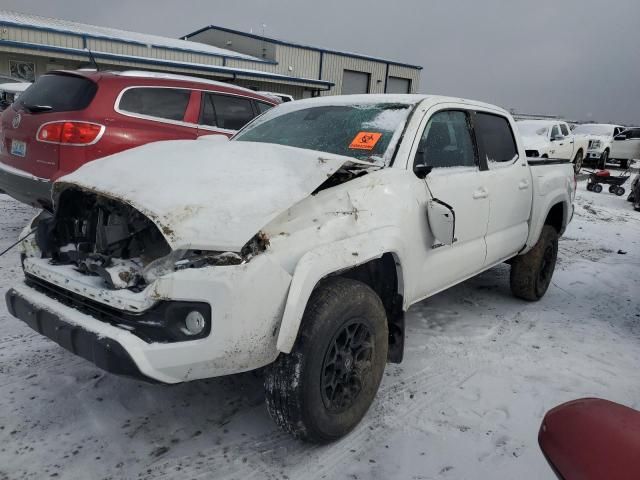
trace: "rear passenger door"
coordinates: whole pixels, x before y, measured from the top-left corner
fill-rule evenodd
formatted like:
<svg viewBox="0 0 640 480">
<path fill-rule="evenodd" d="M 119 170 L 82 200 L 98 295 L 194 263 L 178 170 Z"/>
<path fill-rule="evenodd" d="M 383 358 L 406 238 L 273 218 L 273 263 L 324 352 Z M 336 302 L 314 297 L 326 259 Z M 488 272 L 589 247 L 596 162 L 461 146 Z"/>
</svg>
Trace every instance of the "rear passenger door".
<svg viewBox="0 0 640 480">
<path fill-rule="evenodd" d="M 559 126 L 561 134 L 564 138 L 564 139 L 558 142 L 557 149 L 557 153 L 554 157 L 567 160 L 572 160 L 574 151 L 574 139 L 567 124 L 565 123 L 560 123 Z"/>
<path fill-rule="evenodd" d="M 483 183 L 487 185 L 489 202 L 489 216 L 486 235 L 487 254 L 484 266 L 489 266 L 514 255 L 525 245 L 528 234 L 528 224 L 532 203 L 532 183 L 531 174 L 525 159 L 520 157 L 514 134 L 515 128 L 505 116 L 493 112 L 477 111 L 474 116 L 474 130 L 480 155 Z"/>
<path fill-rule="evenodd" d="M 199 124 L 198 135 L 223 134 L 230 137 L 260 113 L 258 105 L 255 105 L 253 99 L 245 97 L 208 92 L 203 92 L 202 97 L 202 104 Z M 260 108 L 265 109 L 268 104 L 261 102 Z"/>
<path fill-rule="evenodd" d="M 483 267 L 485 256 L 485 236 L 489 212 L 488 190 L 480 174 L 479 164 L 471 133 L 470 113 L 456 105 L 440 105 L 438 110 L 425 120 L 414 159 L 414 171 L 416 165 L 425 165 L 432 168 L 425 180 L 428 191 L 431 197 L 453 208 L 455 222 L 454 243 L 450 245 L 442 245 L 434 238 L 432 244 L 428 245 L 429 253 L 424 260 L 421 290 L 426 295 L 447 287 L 458 281 L 475 273 Z"/>
</svg>

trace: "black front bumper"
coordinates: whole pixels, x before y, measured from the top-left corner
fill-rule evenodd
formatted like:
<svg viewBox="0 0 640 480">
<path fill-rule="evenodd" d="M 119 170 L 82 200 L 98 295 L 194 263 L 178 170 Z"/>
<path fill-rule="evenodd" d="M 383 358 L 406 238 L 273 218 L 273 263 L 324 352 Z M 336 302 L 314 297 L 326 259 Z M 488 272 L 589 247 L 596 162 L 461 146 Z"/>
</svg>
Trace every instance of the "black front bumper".
<svg viewBox="0 0 640 480">
<path fill-rule="evenodd" d="M 52 204 L 51 195 L 52 182 L 43 179 L 39 180 L 34 178 L 13 173 L 4 169 L 0 166 L 0 192 L 4 192 L 20 202 L 28 204 L 38 208 L 50 209 Z"/>
<path fill-rule="evenodd" d="M 93 363 L 100 368 L 111 373 L 156 383 L 154 379 L 144 376 L 131 357 L 119 343 L 111 339 L 97 336 L 97 334 L 71 324 L 56 314 L 37 306 L 12 288 L 6 294 L 6 302 L 10 313 L 24 322 L 34 330 L 52 340 L 67 350 Z"/>
</svg>

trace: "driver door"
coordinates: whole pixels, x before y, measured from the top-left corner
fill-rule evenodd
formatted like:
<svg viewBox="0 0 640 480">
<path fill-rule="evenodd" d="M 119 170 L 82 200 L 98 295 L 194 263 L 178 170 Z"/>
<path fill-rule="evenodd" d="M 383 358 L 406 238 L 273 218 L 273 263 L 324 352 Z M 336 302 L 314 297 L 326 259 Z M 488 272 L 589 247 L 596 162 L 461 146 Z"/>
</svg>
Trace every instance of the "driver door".
<svg viewBox="0 0 640 480">
<path fill-rule="evenodd" d="M 424 120 L 422 132 L 414 159 L 414 171 L 418 171 L 417 166 L 425 166 L 431 169 L 425 179 L 428 193 L 432 201 L 447 205 L 453 211 L 454 221 L 453 243 L 448 246 L 434 236 L 435 227 L 430 224 L 431 236 L 427 246 L 428 250 L 422 272 L 423 290 L 427 295 L 443 289 L 481 270 L 484 264 L 486 253 L 485 235 L 489 216 L 489 193 L 484 177 L 480 174 L 478 156 L 472 137 L 469 112 L 453 105 L 450 109 L 441 109 Z"/>
</svg>

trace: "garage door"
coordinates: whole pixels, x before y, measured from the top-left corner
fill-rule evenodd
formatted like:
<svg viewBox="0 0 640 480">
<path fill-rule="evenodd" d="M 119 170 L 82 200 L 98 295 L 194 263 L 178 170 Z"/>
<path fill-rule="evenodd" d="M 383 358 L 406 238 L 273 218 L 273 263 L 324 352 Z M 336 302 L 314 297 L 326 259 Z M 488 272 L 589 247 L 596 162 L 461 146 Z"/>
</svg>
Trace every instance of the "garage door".
<svg viewBox="0 0 640 480">
<path fill-rule="evenodd" d="M 403 93 L 401 94 L 411 93 L 411 80 L 404 78 L 389 76 L 387 83 L 386 93 Z"/>
<path fill-rule="evenodd" d="M 370 74 L 368 73 L 359 72 L 348 70 L 344 70 L 343 75 L 342 90 L 342 94 L 361 94 L 369 92 L 369 82 Z"/>
</svg>

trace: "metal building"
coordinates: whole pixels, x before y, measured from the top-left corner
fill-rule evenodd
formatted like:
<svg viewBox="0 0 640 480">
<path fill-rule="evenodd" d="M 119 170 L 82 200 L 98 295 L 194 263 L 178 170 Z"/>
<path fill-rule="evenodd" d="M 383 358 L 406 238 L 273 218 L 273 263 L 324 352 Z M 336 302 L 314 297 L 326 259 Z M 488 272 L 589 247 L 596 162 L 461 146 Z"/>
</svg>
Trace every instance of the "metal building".
<svg viewBox="0 0 640 480">
<path fill-rule="evenodd" d="M 210 26 L 179 39 L 126 31 L 51 18 L 0 10 L 0 75 L 9 75 L 31 81 L 50 70 L 82 68 L 91 65 L 91 54 L 101 69 L 121 70 L 133 68 L 187 74 L 220 80 L 259 90 L 290 94 L 297 98 L 319 95 L 348 93 L 417 92 L 421 67 L 352 53 L 340 52 L 286 42 L 219 27 Z"/>
<path fill-rule="evenodd" d="M 365 93 L 416 93 L 419 86 L 420 72 L 423 67 L 354 53 L 331 50 L 275 39 L 218 26 L 210 25 L 187 35 L 183 38 L 249 55 L 271 63 L 260 65 L 255 64 L 251 67 L 284 75 L 294 74 L 326 81 L 332 83 L 331 87 L 320 91 L 322 95 Z M 239 60 L 231 60 L 230 65 L 239 65 L 247 63 Z M 308 90 L 302 93 L 291 91 L 295 96 L 307 96 Z M 245 82 L 245 86 L 251 86 Z"/>
</svg>

